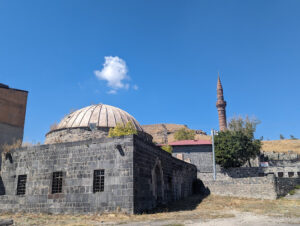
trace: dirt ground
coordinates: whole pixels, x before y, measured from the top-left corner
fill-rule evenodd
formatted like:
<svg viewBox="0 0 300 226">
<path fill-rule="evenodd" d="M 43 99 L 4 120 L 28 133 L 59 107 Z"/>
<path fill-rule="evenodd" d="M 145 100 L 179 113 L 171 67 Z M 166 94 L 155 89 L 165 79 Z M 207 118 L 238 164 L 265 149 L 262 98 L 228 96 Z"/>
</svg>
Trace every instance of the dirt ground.
<svg viewBox="0 0 300 226">
<path fill-rule="evenodd" d="M 203 199 L 200 195 L 195 195 L 187 199 L 176 202 L 156 210 L 156 213 L 151 213 L 136 215 L 130 215 L 119 213 L 104 214 L 100 215 L 95 214 L 89 215 L 60 215 L 40 214 L 18 213 L 14 214 L 8 213 L 0 213 L 0 219 L 13 219 L 16 225 L 62 225 L 66 226 L 75 225 L 111 225 L 134 226 L 142 225 L 157 226 L 180 226 L 189 225 L 193 226 L 200 225 L 218 225 L 222 226 L 233 225 L 241 225 L 245 226 L 260 225 L 300 225 L 300 200 L 291 200 L 283 198 L 276 200 L 267 200 L 249 199 L 215 196 L 211 195 Z"/>
</svg>

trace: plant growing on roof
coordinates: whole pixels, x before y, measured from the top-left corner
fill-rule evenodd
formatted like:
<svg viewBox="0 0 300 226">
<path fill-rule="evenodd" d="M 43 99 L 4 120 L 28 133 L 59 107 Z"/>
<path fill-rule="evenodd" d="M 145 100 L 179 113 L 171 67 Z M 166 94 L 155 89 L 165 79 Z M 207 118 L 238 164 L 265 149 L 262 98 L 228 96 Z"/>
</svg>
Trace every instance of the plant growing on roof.
<svg viewBox="0 0 300 226">
<path fill-rule="evenodd" d="M 132 122 L 128 121 L 125 126 L 122 124 L 117 124 L 116 127 L 112 128 L 110 128 L 109 132 L 108 137 L 117 137 L 126 135 L 137 134 L 137 131 Z"/>
<path fill-rule="evenodd" d="M 163 150 L 171 154 L 172 154 L 172 150 L 173 150 L 172 146 L 168 145 L 165 145 L 161 147 Z"/>
</svg>

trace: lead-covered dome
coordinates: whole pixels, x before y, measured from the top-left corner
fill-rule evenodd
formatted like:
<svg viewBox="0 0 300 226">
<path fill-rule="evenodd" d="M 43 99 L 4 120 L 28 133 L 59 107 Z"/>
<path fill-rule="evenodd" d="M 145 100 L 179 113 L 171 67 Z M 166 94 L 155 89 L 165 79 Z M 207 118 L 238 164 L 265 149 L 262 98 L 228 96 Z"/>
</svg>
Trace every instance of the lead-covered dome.
<svg viewBox="0 0 300 226">
<path fill-rule="evenodd" d="M 121 109 L 113 106 L 102 104 L 96 104 L 98 105 L 93 105 L 77 110 L 70 114 L 64 117 L 58 125 L 57 124 L 56 130 L 59 129 L 69 128 L 88 127 L 93 124 L 97 127 L 110 127 L 108 128 L 114 127 L 118 124 L 126 125 L 130 120 L 135 127 L 138 131 L 144 131 L 140 125 L 135 118 L 128 113 Z"/>
<path fill-rule="evenodd" d="M 107 137 L 109 129 L 114 127 L 118 124 L 125 125 L 130 121 L 136 129 L 140 132 L 144 132 L 142 128 L 135 118 L 125 111 L 113 106 L 102 104 L 98 104 L 96 105 L 92 105 L 75 111 L 71 113 L 66 116 L 55 126 L 46 135 L 45 144 L 68 142 L 90 139 L 96 138 Z"/>
</svg>

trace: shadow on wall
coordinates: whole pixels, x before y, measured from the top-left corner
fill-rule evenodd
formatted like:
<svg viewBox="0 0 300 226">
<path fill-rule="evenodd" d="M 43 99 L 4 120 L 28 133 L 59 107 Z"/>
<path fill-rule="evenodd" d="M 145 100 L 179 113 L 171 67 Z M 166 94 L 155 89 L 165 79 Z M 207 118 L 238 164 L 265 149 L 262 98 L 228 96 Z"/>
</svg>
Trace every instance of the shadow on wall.
<svg viewBox="0 0 300 226">
<path fill-rule="evenodd" d="M 205 187 L 203 183 L 200 179 L 196 179 L 193 184 L 193 195 L 190 196 L 184 199 L 178 200 L 165 205 L 161 205 L 152 210 L 146 213 L 154 213 L 167 212 L 188 211 L 196 209 L 199 204 L 208 196 L 210 195 L 210 190 L 206 187 Z"/>
<path fill-rule="evenodd" d="M 5 195 L 6 191 L 5 192 L 5 188 L 1 175 L 0 178 L 0 195 Z"/>
</svg>

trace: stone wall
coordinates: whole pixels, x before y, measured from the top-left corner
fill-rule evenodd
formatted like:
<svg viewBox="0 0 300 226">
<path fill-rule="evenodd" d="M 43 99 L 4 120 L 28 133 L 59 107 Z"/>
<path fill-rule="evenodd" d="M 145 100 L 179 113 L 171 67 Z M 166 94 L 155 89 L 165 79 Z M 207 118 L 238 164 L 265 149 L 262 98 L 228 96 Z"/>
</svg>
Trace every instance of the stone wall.
<svg viewBox="0 0 300 226">
<path fill-rule="evenodd" d="M 64 129 L 52 131 L 46 134 L 46 137 L 45 144 L 52 144 L 57 143 L 72 142 L 85 140 L 92 139 L 97 139 L 105 137 L 109 136 L 108 135 L 109 128 L 97 128 L 92 130 L 89 128 L 67 128 L 69 129 Z"/>
<path fill-rule="evenodd" d="M 275 199 L 281 196 L 286 195 L 289 191 L 293 189 L 295 185 L 300 184 L 300 171 L 298 167 L 268 167 L 264 168 L 260 167 L 241 167 L 239 168 L 233 168 L 224 170 L 217 170 L 216 176 L 216 180 L 213 179 L 213 173 L 204 173 L 198 172 L 197 177 L 202 180 L 205 186 L 208 187 L 211 193 L 219 195 L 243 197 L 252 198 L 271 199 Z"/>
<path fill-rule="evenodd" d="M 136 139 L 134 146 L 134 182 L 135 203 L 134 207 L 136 213 L 141 213 L 144 211 L 149 210 L 158 205 L 163 204 L 186 197 L 192 194 L 192 186 L 197 177 L 196 171 L 196 167 L 193 165 L 172 157 L 172 155 L 152 144 L 143 142 L 139 139 Z"/>
<path fill-rule="evenodd" d="M 244 197 L 248 198 L 271 199 L 275 199 L 277 198 L 275 178 L 274 175 L 270 175 L 263 177 L 256 177 L 234 178 L 229 176 L 217 174 L 217 181 L 213 181 L 213 175 L 203 174 L 198 174 L 200 179 L 202 180 L 205 186 L 209 188 L 210 192 L 213 194 L 225 196 Z"/>
<path fill-rule="evenodd" d="M 115 211 L 119 210 L 123 212 L 133 213 L 133 137 L 104 139 L 95 141 L 83 141 L 79 142 L 37 146 L 13 151 L 10 157 L 3 161 L 2 179 L 5 187 L 5 195 L 0 196 L 0 211 L 15 211 L 61 213 L 77 213 L 96 212 Z M 105 169 L 105 184 L 103 192 L 93 193 L 93 172 L 98 169 Z M 52 194 L 51 187 L 53 172 L 60 171 L 64 173 L 62 193 Z M 18 175 L 27 175 L 26 191 L 26 195 L 16 195 L 17 183 Z M 122 154 L 114 147 L 117 145 L 122 145 Z"/>
<path fill-rule="evenodd" d="M 174 157 L 180 158 L 193 164 L 196 165 L 198 172 L 212 172 L 213 170 L 212 150 L 212 146 L 210 145 L 191 145 L 189 146 L 174 146 L 173 148 L 173 152 L 172 152 Z"/>
<path fill-rule="evenodd" d="M 283 196 L 284 196 L 290 191 L 294 189 L 296 185 L 300 185 L 300 175 L 299 178 L 276 178 L 276 191 L 278 195 L 278 197 Z"/>
<path fill-rule="evenodd" d="M 140 213 L 153 208 L 159 204 L 164 203 L 190 195 L 192 191 L 192 184 L 196 177 L 196 167 L 175 158 L 159 148 L 134 135 L 124 137 L 100 139 L 56 144 L 27 147 L 11 151 L 3 160 L 0 182 L 0 212 L 9 211 L 15 212 L 19 211 L 32 212 L 61 213 L 95 213 L 120 211 L 127 213 Z M 94 193 L 93 184 L 94 170 L 105 169 L 104 191 Z M 52 188 L 53 172 L 63 172 L 62 191 L 54 194 Z M 27 175 L 25 195 L 16 195 L 19 175 Z"/>
</svg>

